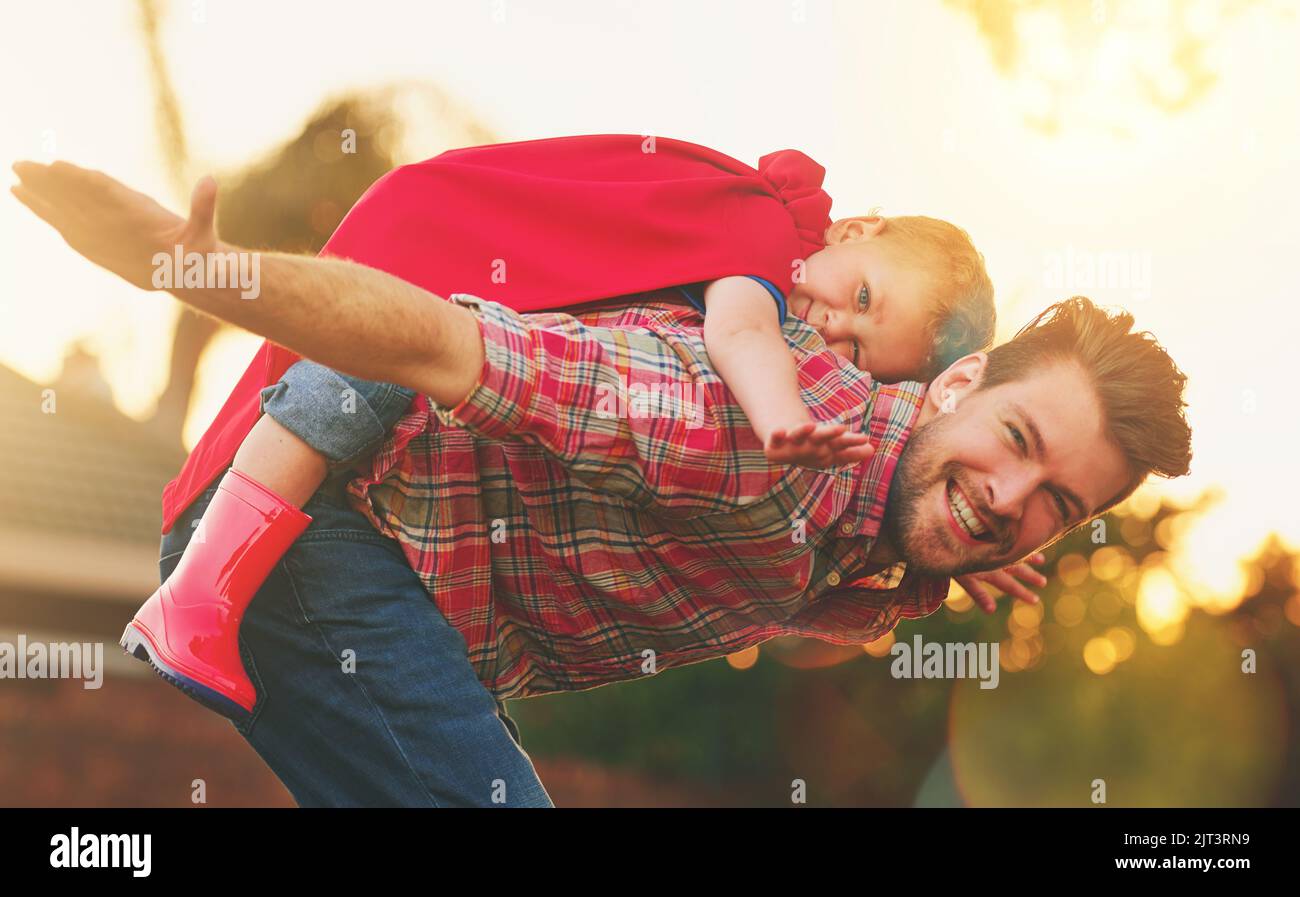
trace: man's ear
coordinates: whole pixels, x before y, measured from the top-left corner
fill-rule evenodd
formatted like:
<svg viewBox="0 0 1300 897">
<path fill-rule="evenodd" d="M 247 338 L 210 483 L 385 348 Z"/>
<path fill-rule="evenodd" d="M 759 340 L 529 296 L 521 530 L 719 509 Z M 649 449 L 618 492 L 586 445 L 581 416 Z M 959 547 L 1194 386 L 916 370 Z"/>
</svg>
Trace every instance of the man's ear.
<svg viewBox="0 0 1300 897">
<path fill-rule="evenodd" d="M 926 394 L 926 402 L 940 413 L 954 413 L 961 399 L 976 389 L 983 376 L 988 360 L 987 353 L 977 352 L 966 355 L 953 363 L 931 382 Z"/>
<path fill-rule="evenodd" d="M 832 223 L 825 233 L 827 246 L 847 242 L 853 242 L 877 236 L 883 231 L 887 220 L 883 217 L 873 214 L 865 216 L 857 216 L 840 219 Z"/>
</svg>

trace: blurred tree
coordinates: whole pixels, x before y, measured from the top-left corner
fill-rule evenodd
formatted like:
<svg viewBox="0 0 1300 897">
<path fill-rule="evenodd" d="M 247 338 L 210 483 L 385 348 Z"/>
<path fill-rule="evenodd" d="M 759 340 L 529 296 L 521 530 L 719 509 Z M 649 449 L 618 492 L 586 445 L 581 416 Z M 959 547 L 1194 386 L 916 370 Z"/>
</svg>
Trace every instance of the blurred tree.
<svg viewBox="0 0 1300 897">
<path fill-rule="evenodd" d="M 155 123 L 163 163 L 175 196 L 185 198 L 189 187 L 190 158 L 180 106 L 169 75 L 160 34 L 162 11 L 159 0 L 138 0 L 141 39 L 148 57 L 150 78 L 155 96 Z M 191 395 L 198 358 L 218 327 L 218 323 L 182 306 L 174 335 L 167 383 L 159 399 L 150 423 L 169 438 L 178 442 Z"/>
<path fill-rule="evenodd" d="M 292 139 L 249 164 L 220 176 L 219 227 L 224 239 L 249 248 L 314 254 L 319 251 L 344 215 L 375 179 L 402 162 L 428 157 L 449 148 L 498 142 L 496 134 L 436 86 L 410 82 L 353 93 L 325 102 Z M 160 30 L 165 4 L 160 0 L 138 0 L 140 35 L 147 54 L 155 98 L 155 123 L 164 165 L 179 207 L 187 208 L 190 189 L 201 172 L 192 157 L 185 132 L 182 111 L 169 74 Z M 200 357 L 222 324 L 182 307 L 173 338 L 167 383 L 158 401 L 151 423 L 169 438 L 178 441 L 189 407 Z"/>
</svg>

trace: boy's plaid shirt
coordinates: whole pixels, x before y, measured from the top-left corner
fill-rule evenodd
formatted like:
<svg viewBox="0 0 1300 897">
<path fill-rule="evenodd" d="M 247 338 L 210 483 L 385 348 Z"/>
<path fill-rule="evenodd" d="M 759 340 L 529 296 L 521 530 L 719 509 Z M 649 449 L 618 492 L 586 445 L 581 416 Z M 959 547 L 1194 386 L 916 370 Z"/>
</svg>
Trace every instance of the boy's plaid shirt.
<svg viewBox="0 0 1300 897">
<path fill-rule="evenodd" d="M 923 384 L 878 385 L 828 351 L 814 330 L 792 315 L 783 329 L 798 366 L 803 395 L 815 418 L 868 428 L 876 454 L 857 468 L 826 472 L 770 464 L 738 405 L 707 362 L 700 315 L 665 291 L 627 299 L 637 305 L 524 316 L 496 303 L 461 294 L 450 299 L 476 312 L 487 357 L 478 384 L 460 406 L 442 410 L 423 399 L 400 421 L 365 475 L 348 485 L 354 501 L 380 531 L 396 539 L 447 620 L 466 638 L 470 662 L 498 699 L 585 689 L 739 651 L 780 635 L 810 636 L 839 644 L 868 643 L 889 631 L 899 619 L 933 613 L 947 593 L 947 580 L 909 575 L 901 564 L 867 577 L 862 567 L 880 528 L 889 483 L 924 396 Z"/>
</svg>

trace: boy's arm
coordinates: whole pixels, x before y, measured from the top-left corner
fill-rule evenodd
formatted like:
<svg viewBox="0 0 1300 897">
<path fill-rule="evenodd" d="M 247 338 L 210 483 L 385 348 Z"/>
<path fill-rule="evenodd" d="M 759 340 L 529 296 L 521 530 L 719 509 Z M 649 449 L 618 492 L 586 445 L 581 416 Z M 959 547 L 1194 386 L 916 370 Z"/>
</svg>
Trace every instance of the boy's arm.
<svg viewBox="0 0 1300 897">
<path fill-rule="evenodd" d="M 745 412 L 756 435 L 763 442 L 767 458 L 774 462 L 818 468 L 858 463 L 870 456 L 873 450 L 863 433 L 848 433 L 843 425 L 818 423 L 801 400 L 795 361 L 781 330 L 772 298 L 760 284 L 747 277 L 731 276 L 711 282 L 704 291 L 705 315 L 704 338 L 710 361 Z"/>
<path fill-rule="evenodd" d="M 523 315 L 495 302 L 455 293 L 449 301 L 472 311 L 481 329 L 486 360 L 478 383 L 459 406 L 433 408 L 440 421 L 488 439 L 519 441 L 539 446 L 595 491 L 615 495 L 651 513 L 678 518 L 733 512 L 779 492 L 784 496 L 815 492 L 818 474 L 773 464 L 765 458 L 739 404 L 710 365 L 701 340 L 696 334 L 659 333 L 652 327 L 609 328 L 590 324 L 566 314 Z"/>
</svg>

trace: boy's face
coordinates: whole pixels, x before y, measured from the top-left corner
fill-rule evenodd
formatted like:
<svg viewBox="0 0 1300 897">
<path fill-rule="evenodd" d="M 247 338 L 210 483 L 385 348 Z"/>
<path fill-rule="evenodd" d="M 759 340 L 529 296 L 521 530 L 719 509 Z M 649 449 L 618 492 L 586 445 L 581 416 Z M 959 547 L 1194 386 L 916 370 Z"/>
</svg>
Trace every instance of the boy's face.
<svg viewBox="0 0 1300 897">
<path fill-rule="evenodd" d="M 827 232 L 827 247 L 806 259 L 805 283 L 795 284 L 788 299 L 788 310 L 819 330 L 828 347 L 883 383 L 922 378 L 931 343 L 929 305 L 934 288 L 932 278 L 880 236 L 885 220 L 877 217 L 838 220 Z"/>
</svg>

